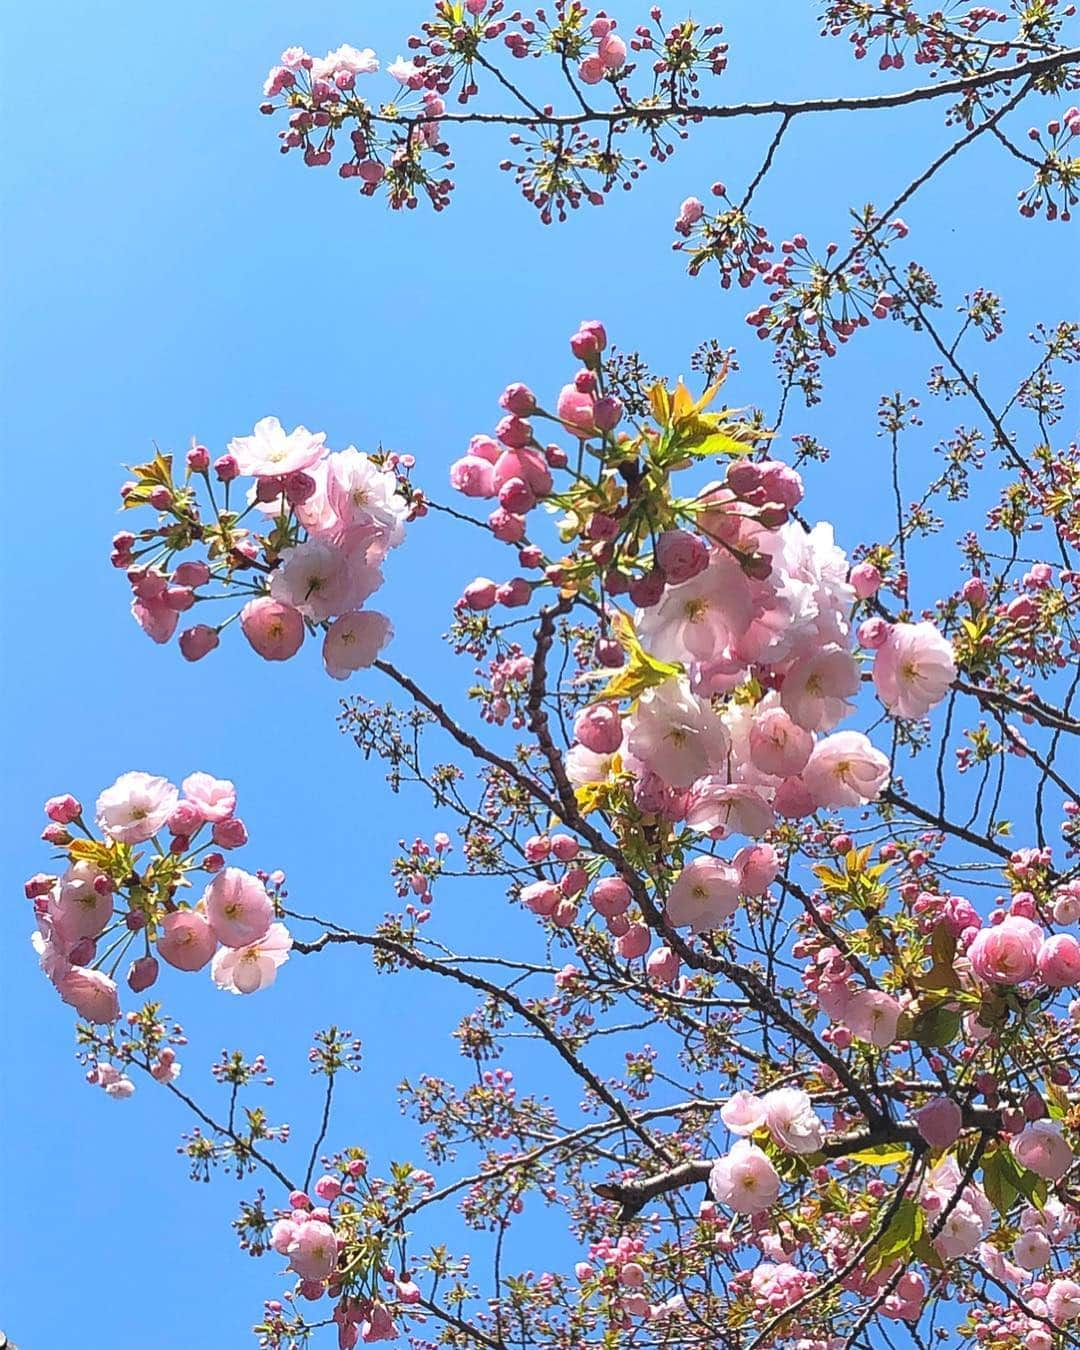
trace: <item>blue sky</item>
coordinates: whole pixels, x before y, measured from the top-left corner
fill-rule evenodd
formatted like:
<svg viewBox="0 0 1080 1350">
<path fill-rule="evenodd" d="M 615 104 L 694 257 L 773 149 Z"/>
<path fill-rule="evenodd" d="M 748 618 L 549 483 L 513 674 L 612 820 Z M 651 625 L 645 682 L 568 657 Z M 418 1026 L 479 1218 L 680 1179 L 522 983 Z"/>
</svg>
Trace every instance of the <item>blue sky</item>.
<svg viewBox="0 0 1080 1350">
<path fill-rule="evenodd" d="M 279 1291 L 274 1265 L 238 1255 L 228 1224 L 243 1187 L 191 1185 L 172 1145 L 188 1121 L 149 1085 L 123 1105 L 86 1086 L 72 1057 L 72 1019 L 35 968 L 21 880 L 46 864 L 39 803 L 66 789 L 87 800 L 129 767 L 180 777 L 198 768 L 235 779 L 252 839 L 243 860 L 288 871 L 293 902 L 369 927 L 393 902 L 384 876 L 397 839 L 433 822 L 419 798 L 393 798 L 334 725 L 340 689 L 322 675 L 314 648 L 280 669 L 259 662 L 235 640 L 196 668 L 145 640 L 128 617 L 124 580 L 107 565 L 123 465 L 197 437 L 217 451 L 267 413 L 327 431 L 330 444 L 408 449 L 435 493 L 469 435 L 492 425 L 501 387 L 520 378 L 550 398 L 572 368 L 564 340 L 582 318 L 602 317 L 618 346 L 639 347 L 655 369 L 677 375 L 705 337 L 739 345 L 743 368 L 729 388 L 734 402 L 775 405 L 767 356 L 742 322 L 748 296 L 721 292 L 709 274 L 691 282 L 667 245 L 679 202 L 717 179 L 744 184 L 772 133 L 763 121 L 706 130 L 626 195 L 546 230 L 497 170 L 501 134 L 457 135 L 459 188 L 449 213 L 393 215 L 335 178 L 277 154 L 274 129 L 256 110 L 265 69 L 294 41 L 320 52 L 345 40 L 393 59 L 426 12 L 419 3 L 147 4 L 61 0 L 8 13 L 4 92 L 2 364 L 8 510 L 3 564 L 4 665 L 2 986 L 0 1147 L 7 1158 L 3 1330 L 30 1350 L 62 1346 L 76 1327 L 87 1350 L 240 1346 L 263 1298 Z M 403 1072 L 461 1072 L 447 1031 L 460 1004 L 442 994 L 423 1000 L 340 955 L 289 965 L 273 995 L 229 1000 L 198 980 L 170 980 L 163 992 L 191 1035 L 184 1083 L 209 1093 L 207 1067 L 222 1045 L 266 1053 L 279 1081 L 266 1104 L 309 1141 L 316 1104 L 304 1090 L 310 1031 L 335 1020 L 364 1038 L 366 1063 L 331 1143 L 404 1148 L 391 1088 Z M 911 254 L 934 269 L 950 304 L 981 283 L 1005 291 L 1010 336 L 977 355 L 991 385 L 1024 363 L 1023 336 L 1036 320 L 1071 317 L 1077 286 L 1061 284 L 1062 227 L 1019 221 L 1011 194 L 1024 182 L 993 146 L 982 144 L 946 173 L 908 211 Z M 793 129 L 757 204 L 775 239 L 800 229 L 818 243 L 844 235 L 849 204 L 891 200 L 948 135 L 933 108 L 802 122 Z M 897 325 L 880 325 L 833 364 L 823 408 L 792 413 L 787 430 L 812 432 L 834 449 L 832 463 L 810 473 L 810 514 L 837 519 L 841 541 L 851 547 L 889 517 L 886 462 L 874 419 L 880 393 L 921 393 L 931 354 Z M 839 45 L 818 40 L 813 4 L 786 5 L 788 32 L 778 42 L 768 6 L 736 0 L 724 7 L 734 54 L 721 91 L 728 100 L 864 90 L 878 78 Z M 383 604 L 397 624 L 394 660 L 450 696 L 468 680 L 438 640 L 459 587 L 497 554 L 466 558 L 461 536 L 434 518 L 391 558 Z M 446 891 L 451 927 L 478 945 L 501 901 L 481 888 Z M 921 464 L 959 413 L 930 409 L 914 456 Z M 959 531 L 951 527 L 922 564 L 939 567 Z M 360 678 L 350 688 L 383 698 L 385 686 Z M 643 6 L 613 6 L 628 24 Z"/>
</svg>

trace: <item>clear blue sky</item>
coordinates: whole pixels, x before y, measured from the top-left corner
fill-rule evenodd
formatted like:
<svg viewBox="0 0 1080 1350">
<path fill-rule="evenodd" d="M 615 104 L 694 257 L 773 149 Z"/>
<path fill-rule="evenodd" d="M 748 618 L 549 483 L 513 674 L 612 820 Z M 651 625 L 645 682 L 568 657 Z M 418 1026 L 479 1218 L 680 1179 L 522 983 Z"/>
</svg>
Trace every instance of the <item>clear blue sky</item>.
<svg viewBox="0 0 1080 1350">
<path fill-rule="evenodd" d="M 57 2 L 10 7 L 5 23 L 2 351 L 5 442 L 3 883 L 0 1060 L 6 1226 L 0 1327 L 28 1350 L 119 1350 L 241 1347 L 265 1296 L 278 1292 L 275 1265 L 238 1254 L 228 1224 L 244 1186 L 192 1186 L 172 1146 L 187 1120 L 150 1084 L 123 1105 L 84 1085 L 72 1057 L 72 1018 L 36 970 L 21 882 L 48 857 L 37 840 L 44 797 L 68 789 L 87 800 L 129 767 L 180 777 L 196 768 L 235 778 L 252 839 L 245 861 L 289 872 L 293 901 L 368 927 L 393 903 L 384 875 L 397 838 L 431 823 L 419 799 L 394 799 L 333 724 L 340 690 L 322 675 L 314 648 L 281 669 L 260 663 L 235 640 L 196 668 L 145 640 L 128 617 L 124 580 L 107 565 L 122 467 L 159 445 L 182 450 L 192 433 L 216 450 L 267 413 L 327 431 L 330 444 L 409 449 L 435 492 L 471 432 L 489 429 L 502 385 L 521 378 L 550 397 L 570 368 L 564 340 L 581 318 L 602 317 L 620 347 L 639 346 L 656 369 L 677 375 L 702 338 L 738 343 L 744 364 L 730 397 L 774 406 L 774 385 L 765 354 L 742 323 L 747 295 L 722 293 L 709 275 L 690 282 L 667 244 L 679 201 L 719 177 L 741 185 L 771 134 L 763 121 L 708 130 L 628 195 L 546 231 L 496 168 L 503 139 L 459 136 L 459 190 L 448 214 L 391 215 L 334 177 L 278 157 L 273 126 L 256 113 L 264 73 L 284 46 L 370 45 L 391 61 L 426 11 L 420 3 L 219 3 Z M 267 1105 L 309 1140 L 315 1104 L 304 1092 L 309 1032 L 335 1019 L 364 1037 L 367 1058 L 331 1143 L 405 1148 L 391 1087 L 403 1071 L 465 1072 L 446 1036 L 458 1003 L 412 997 L 406 981 L 376 986 L 368 966 L 338 956 L 288 965 L 273 995 L 228 1000 L 201 980 L 167 980 L 163 992 L 191 1033 L 184 1083 L 207 1092 L 206 1068 L 223 1045 L 264 1051 L 280 1080 Z M 1071 317 L 1077 295 L 1062 293 L 1062 227 L 1019 222 L 1011 194 L 1023 181 L 985 144 L 940 179 L 909 212 L 911 254 L 934 268 L 950 302 L 979 283 L 1005 290 L 1010 337 L 984 354 L 988 381 L 1018 366 L 1033 321 Z M 777 239 L 800 228 L 817 242 L 844 235 L 849 204 L 890 200 L 946 137 L 938 110 L 801 122 L 760 195 L 759 212 Z M 787 430 L 812 432 L 834 448 L 833 464 L 811 474 L 810 514 L 835 518 L 848 547 L 889 517 L 884 450 L 874 431 L 877 397 L 894 387 L 921 392 L 930 352 L 895 325 L 882 325 L 834 363 L 825 404 L 811 416 L 795 408 Z M 785 37 L 776 37 L 776 7 L 741 0 L 725 5 L 734 55 L 722 89 L 729 99 L 864 90 L 877 76 L 816 36 L 815 4 L 784 4 Z M 459 537 L 432 520 L 391 559 L 384 603 L 398 625 L 394 659 L 448 692 L 466 682 L 436 638 L 463 581 L 484 567 L 465 560 Z M 483 889 L 443 892 L 459 932 L 485 932 L 501 901 Z M 929 409 L 921 459 L 958 413 Z M 615 13 L 636 20 L 645 6 L 624 4 Z M 374 679 L 351 687 L 384 695 Z"/>
</svg>

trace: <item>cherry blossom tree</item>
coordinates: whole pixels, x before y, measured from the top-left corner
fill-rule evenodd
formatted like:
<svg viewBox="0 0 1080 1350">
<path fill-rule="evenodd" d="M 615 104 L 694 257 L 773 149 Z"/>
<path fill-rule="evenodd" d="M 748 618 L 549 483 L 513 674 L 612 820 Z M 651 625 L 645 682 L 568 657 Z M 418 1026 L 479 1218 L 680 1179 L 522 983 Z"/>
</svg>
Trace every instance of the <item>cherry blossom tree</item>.
<svg viewBox="0 0 1080 1350">
<path fill-rule="evenodd" d="M 615 195 L 726 120 L 766 120 L 771 136 L 750 181 L 689 196 L 673 211 L 675 243 L 691 272 L 750 292 L 749 329 L 775 351 L 776 389 L 747 389 L 721 338 L 689 354 L 689 382 L 652 369 L 633 339 L 589 318 L 569 337 L 562 388 L 533 390 L 525 369 L 454 462 L 345 447 L 269 415 L 225 446 L 155 454 L 120 489 L 132 525 L 111 546 L 140 627 L 188 661 L 211 660 L 221 641 L 249 644 L 255 660 L 314 660 L 358 689 L 342 703 L 341 725 L 397 792 L 427 794 L 446 826 L 401 848 L 389 878 L 394 910 L 370 932 L 290 895 L 284 874 L 230 862 L 249 842 L 232 783 L 195 770 L 179 785 L 141 771 L 47 801 L 43 838 L 57 861 L 27 882 L 41 969 L 76 1015 L 77 1050 L 91 1084 L 124 1099 L 145 1075 L 194 1113 L 183 1147 L 196 1178 L 227 1169 L 252 1185 L 234 1224 L 243 1249 L 265 1258 L 268 1298 L 254 1331 L 263 1348 L 387 1341 L 466 1347 L 684 1346 L 824 1350 L 968 1341 L 996 1349 L 1080 1346 L 1080 792 L 1075 785 L 1080 673 L 1080 454 L 1066 427 L 1065 383 L 1080 354 L 1080 322 L 1039 326 L 1004 389 L 978 376 L 978 352 L 1004 334 L 1004 301 L 988 289 L 947 297 L 911 253 L 904 206 L 978 139 L 997 144 L 1002 172 L 986 193 L 1017 191 L 1021 215 L 1068 222 L 1080 181 L 1080 61 L 1071 6 L 1048 0 L 931 9 L 908 0 L 824 3 L 821 35 L 881 69 L 878 94 L 719 103 L 729 52 L 720 26 L 558 3 L 530 14 L 491 0 L 441 1 L 392 64 L 365 48 L 284 52 L 263 90 L 284 151 L 344 178 L 343 212 L 379 195 L 394 209 L 451 205 L 452 142 L 493 126 L 509 137 L 502 168 L 547 224 Z M 425 1153 L 374 1166 L 359 1122 L 334 1116 L 334 1082 L 359 1067 L 360 1042 L 337 1026 L 314 1033 L 310 1064 L 322 1087 L 318 1137 L 298 1143 L 262 1103 L 269 1070 L 261 1055 L 227 1052 L 213 1067 L 225 1108 L 181 1079 L 183 979 L 203 971 L 223 993 L 283 998 L 292 962 L 324 959 L 335 948 L 413 998 L 417 977 L 453 983 L 472 1005 L 452 1034 L 471 1069 L 462 1085 L 423 1071 L 400 1087 Z M 854 500 L 815 501 L 801 473 L 828 450 L 791 426 L 821 396 L 832 363 L 876 321 L 926 351 L 928 392 L 963 419 L 922 482 L 900 468 L 920 425 L 916 399 L 885 393 L 877 411 L 895 487 L 895 526 L 867 539 Z M 774 238 L 752 212 L 761 182 L 783 171 L 786 132 L 801 117 L 879 117 L 923 101 L 940 109 L 945 141 L 888 203 L 853 206 L 846 243 Z M 460 593 L 445 640 L 464 673 L 452 703 L 394 662 L 393 619 L 373 606 L 397 548 L 420 549 L 433 511 L 460 528 Z M 460 881 L 515 912 L 521 950 L 451 947 L 440 932 L 438 891 Z M 913 594 L 911 556 L 946 525 L 960 537 L 953 568 Z M 568 1231 L 549 1263 L 531 1231 L 546 1207 Z M 496 578 L 472 575 L 468 552 L 482 537 L 505 561 Z"/>
</svg>

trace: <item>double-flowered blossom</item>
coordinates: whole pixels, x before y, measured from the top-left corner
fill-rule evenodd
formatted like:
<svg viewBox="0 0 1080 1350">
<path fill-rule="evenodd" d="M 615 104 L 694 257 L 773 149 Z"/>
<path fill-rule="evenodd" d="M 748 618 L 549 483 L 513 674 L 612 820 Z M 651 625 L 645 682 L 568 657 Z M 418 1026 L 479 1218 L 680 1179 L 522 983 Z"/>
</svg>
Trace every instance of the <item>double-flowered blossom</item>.
<svg viewBox="0 0 1080 1350">
<path fill-rule="evenodd" d="M 776 1146 L 785 1152 L 798 1155 L 819 1153 L 825 1140 L 825 1126 L 815 1110 L 808 1094 L 797 1088 L 775 1088 L 760 1097 L 746 1090 L 738 1091 L 720 1110 L 721 1120 L 730 1132 L 741 1137 L 747 1137 L 766 1129 Z"/>
<path fill-rule="evenodd" d="M 730 1151 L 713 1165 L 709 1178 L 710 1191 L 718 1202 L 739 1214 L 756 1214 L 768 1209 L 776 1202 L 781 1190 L 781 1178 L 775 1167 L 763 1150 L 745 1138 L 739 1138 Z"/>
<path fill-rule="evenodd" d="M 224 852 L 245 844 L 248 832 L 236 813 L 237 795 L 234 784 L 200 771 L 187 776 L 179 788 L 163 777 L 132 770 L 98 795 L 91 829 L 80 803 L 72 796 L 53 798 L 45 805 L 50 821 L 42 837 L 59 848 L 66 866 L 58 875 L 38 874 L 25 884 L 38 924 L 33 940 L 42 968 L 63 999 L 88 1023 L 113 1024 L 121 1013 L 116 971 L 128 958 L 127 984 L 139 994 L 157 983 L 161 963 L 187 973 L 210 966 L 214 983 L 233 992 L 251 993 L 271 983 L 293 944 L 277 913 L 283 873 L 254 875 L 225 863 Z M 189 897 L 202 876 L 210 878 L 197 900 Z"/>
<path fill-rule="evenodd" d="M 113 564 L 125 570 L 133 589 L 132 614 L 152 639 L 163 644 L 174 636 L 181 616 L 214 599 L 235 599 L 240 608 L 216 623 L 195 623 L 183 629 L 178 640 L 184 658 L 201 660 L 219 645 L 221 634 L 234 616 L 251 647 L 267 661 L 288 660 L 298 652 L 309 634 L 322 632 L 325 670 L 337 680 L 373 663 L 393 635 L 389 618 L 364 607 L 383 583 L 382 566 L 390 550 L 403 542 L 406 522 L 419 507 L 410 501 L 406 474 L 411 460 L 391 455 L 369 456 L 351 446 L 338 453 L 327 448 L 324 435 L 299 426 L 288 433 L 275 416 L 259 420 L 251 435 L 234 438 L 212 467 L 224 501 L 214 492 L 209 451 L 198 445 L 188 452 L 183 480 L 177 482 L 171 456 L 158 454 L 123 488 L 125 507 L 150 506 L 159 512 L 157 527 L 114 538 Z M 251 478 L 245 509 L 237 509 L 234 499 L 241 478 Z M 192 548 L 205 549 L 205 559 L 181 557 Z M 200 506 L 200 483 L 208 501 Z"/>
<path fill-rule="evenodd" d="M 881 701 L 894 716 L 910 719 L 922 718 L 943 699 L 956 677 L 957 671 L 952 646 L 930 622 L 900 623 L 892 625 L 884 642 L 877 648 L 873 669 L 874 684 Z"/>
</svg>

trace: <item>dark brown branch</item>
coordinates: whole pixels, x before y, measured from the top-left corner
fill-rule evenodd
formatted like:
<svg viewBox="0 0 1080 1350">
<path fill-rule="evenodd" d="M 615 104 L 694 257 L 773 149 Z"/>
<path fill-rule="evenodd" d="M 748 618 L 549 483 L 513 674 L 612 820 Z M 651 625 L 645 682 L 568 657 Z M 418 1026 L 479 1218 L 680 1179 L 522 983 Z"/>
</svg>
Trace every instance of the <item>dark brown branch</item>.
<svg viewBox="0 0 1080 1350">
<path fill-rule="evenodd" d="M 524 114 L 469 112 L 440 114 L 438 121 L 445 124 L 463 123 L 531 127 L 573 127 L 593 123 L 640 123 L 650 127 L 678 117 L 693 122 L 755 116 L 782 115 L 789 117 L 821 112 L 867 111 L 894 108 L 964 93 L 1021 78 L 1030 78 L 1080 62 L 1080 48 L 1068 48 L 1010 66 L 981 72 L 932 85 L 917 86 L 900 92 L 860 96 L 834 96 L 795 101 L 778 100 L 702 106 L 637 103 L 614 109 L 544 114 L 542 118 Z M 430 114 L 409 118 L 365 111 L 365 118 L 371 122 L 402 126 L 432 122 Z"/>
</svg>

